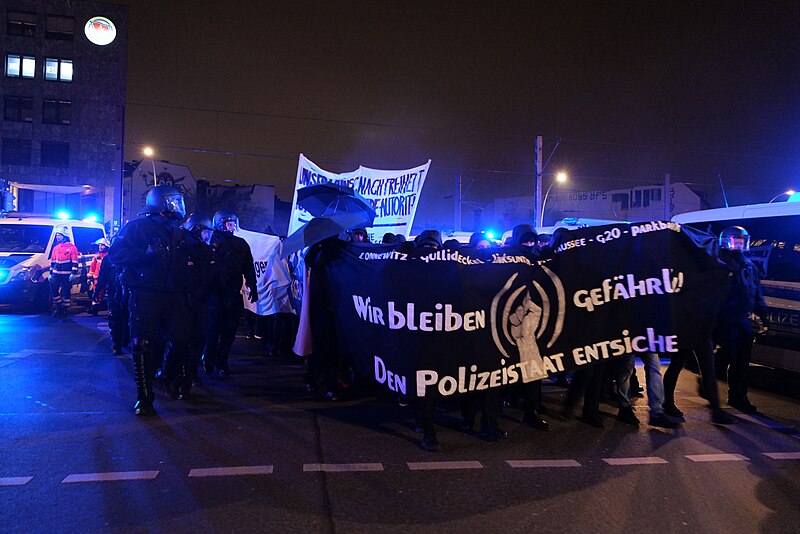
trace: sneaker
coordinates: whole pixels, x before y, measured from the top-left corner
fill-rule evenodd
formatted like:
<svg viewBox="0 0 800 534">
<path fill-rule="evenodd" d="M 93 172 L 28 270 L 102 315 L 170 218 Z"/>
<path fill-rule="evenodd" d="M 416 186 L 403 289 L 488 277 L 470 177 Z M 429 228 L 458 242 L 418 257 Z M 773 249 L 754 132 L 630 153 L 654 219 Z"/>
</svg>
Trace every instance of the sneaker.
<svg viewBox="0 0 800 534">
<path fill-rule="evenodd" d="M 134 406 L 134 414 L 137 416 L 151 416 L 156 414 L 153 405 L 151 401 L 137 401 Z"/>
<path fill-rule="evenodd" d="M 717 409 L 712 411 L 712 423 L 720 425 L 728 425 L 735 424 L 736 420 L 730 415 L 721 409 Z"/>
<path fill-rule="evenodd" d="M 435 433 L 425 433 L 420 443 L 420 446 L 423 450 L 431 452 L 435 452 L 439 450 L 439 443 Z"/>
<path fill-rule="evenodd" d="M 684 413 L 673 404 L 675 403 L 665 403 L 663 406 L 664 413 L 669 416 L 679 418 L 684 418 Z"/>
<path fill-rule="evenodd" d="M 748 398 L 744 396 L 744 398 L 737 400 L 733 400 L 729 399 L 727 403 L 730 406 L 737 409 L 742 412 L 747 413 L 753 413 L 757 412 L 757 408 L 755 405 L 751 404 Z"/>
<path fill-rule="evenodd" d="M 681 426 L 681 421 L 675 419 L 669 416 L 664 413 L 659 413 L 661 414 L 650 415 L 649 422 L 650 425 L 665 428 L 676 428 Z"/>
<path fill-rule="evenodd" d="M 637 426 L 641 423 L 634 413 L 632 407 L 626 407 L 620 409 L 616 418 L 616 420 L 628 425 Z"/>
</svg>

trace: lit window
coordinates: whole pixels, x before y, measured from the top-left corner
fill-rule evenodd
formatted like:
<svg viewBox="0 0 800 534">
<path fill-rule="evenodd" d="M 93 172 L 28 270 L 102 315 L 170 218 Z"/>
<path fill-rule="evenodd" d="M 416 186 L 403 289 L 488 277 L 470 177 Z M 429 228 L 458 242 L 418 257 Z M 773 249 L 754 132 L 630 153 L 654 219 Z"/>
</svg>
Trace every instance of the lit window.
<svg viewBox="0 0 800 534">
<path fill-rule="evenodd" d="M 35 13 L 16 12 L 10 11 L 8 13 L 7 32 L 9 35 L 35 37 L 37 17 Z"/>
<path fill-rule="evenodd" d="M 21 57 L 17 55 L 10 55 L 10 54 L 6 56 L 6 76 L 13 77 L 20 77 Z"/>
<path fill-rule="evenodd" d="M 45 63 L 44 75 L 46 80 L 56 81 L 71 82 L 73 74 L 73 65 L 71 60 L 51 58 L 46 58 Z"/>
<path fill-rule="evenodd" d="M 28 56 L 23 56 L 22 61 L 22 78 L 34 78 L 35 74 L 35 58 Z"/>
<path fill-rule="evenodd" d="M 5 96 L 4 101 L 4 120 L 11 121 L 28 122 L 32 122 L 33 114 L 33 99 L 29 97 Z"/>
</svg>

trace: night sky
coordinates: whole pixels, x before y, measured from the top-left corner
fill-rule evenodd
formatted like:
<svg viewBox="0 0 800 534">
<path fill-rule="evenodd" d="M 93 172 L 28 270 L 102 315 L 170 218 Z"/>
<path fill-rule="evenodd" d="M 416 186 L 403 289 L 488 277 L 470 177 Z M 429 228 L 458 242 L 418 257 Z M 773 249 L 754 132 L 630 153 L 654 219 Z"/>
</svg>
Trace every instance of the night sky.
<svg viewBox="0 0 800 534">
<path fill-rule="evenodd" d="M 139 159 L 142 144 L 154 145 L 158 158 L 189 165 L 196 177 L 276 185 L 279 197 L 290 201 L 300 151 L 326 169 L 341 172 L 363 165 L 378 168 L 406 168 L 433 160 L 416 219 L 421 223 L 452 226 L 452 192 L 456 174 L 461 173 L 467 200 L 483 206 L 496 197 L 532 194 L 534 136 L 543 134 L 547 152 L 557 138 L 563 139 L 546 171 L 568 170 L 573 190 L 609 189 L 663 182 L 663 174 L 709 192 L 712 205 L 719 205 L 719 173 L 732 203 L 766 201 L 788 188 L 800 188 L 800 2 L 532 2 L 391 2 L 387 1 L 261 2 L 192 0 L 131 1 L 130 6 L 128 89 L 126 115 L 126 160 Z"/>
</svg>

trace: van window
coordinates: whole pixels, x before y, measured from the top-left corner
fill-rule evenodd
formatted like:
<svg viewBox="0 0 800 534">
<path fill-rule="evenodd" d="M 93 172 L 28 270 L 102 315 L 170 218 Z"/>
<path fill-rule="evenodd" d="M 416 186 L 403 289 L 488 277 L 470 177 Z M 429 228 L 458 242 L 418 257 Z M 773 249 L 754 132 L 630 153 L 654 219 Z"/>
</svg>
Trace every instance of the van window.
<svg viewBox="0 0 800 534">
<path fill-rule="evenodd" d="M 51 225 L 4 224 L 3 224 L 0 224 L 0 252 L 20 252 L 41 253 L 45 252 L 49 240 L 53 229 Z"/>
<path fill-rule="evenodd" d="M 91 254 L 96 252 L 97 246 L 93 243 L 101 238 L 105 237 L 104 232 L 102 228 L 90 228 L 73 226 L 72 231 L 74 239 L 74 243 L 78 249 L 80 254 Z"/>
<path fill-rule="evenodd" d="M 760 267 L 764 279 L 777 281 L 800 282 L 800 216 L 790 216 L 755 218 L 732 220 L 685 223 L 689 226 L 718 235 L 725 227 L 737 225 L 744 227 L 751 236 L 751 250 L 748 255 L 754 263 Z"/>
</svg>

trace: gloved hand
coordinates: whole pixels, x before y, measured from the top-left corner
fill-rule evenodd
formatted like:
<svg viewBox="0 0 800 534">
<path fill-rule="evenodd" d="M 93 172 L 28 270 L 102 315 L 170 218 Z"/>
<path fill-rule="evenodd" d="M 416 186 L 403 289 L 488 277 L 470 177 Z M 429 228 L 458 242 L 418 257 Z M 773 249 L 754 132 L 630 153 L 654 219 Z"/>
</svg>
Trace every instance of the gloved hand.
<svg viewBox="0 0 800 534">
<path fill-rule="evenodd" d="M 256 303 L 258 300 L 258 296 L 257 291 L 253 290 L 252 289 L 249 293 L 249 301 L 252 303 Z"/>
<path fill-rule="evenodd" d="M 70 284 L 73 284 L 78 278 L 79 277 L 75 274 L 70 274 L 68 280 Z"/>
</svg>

